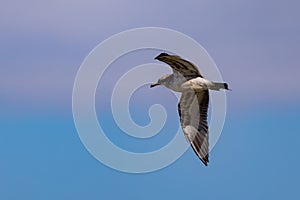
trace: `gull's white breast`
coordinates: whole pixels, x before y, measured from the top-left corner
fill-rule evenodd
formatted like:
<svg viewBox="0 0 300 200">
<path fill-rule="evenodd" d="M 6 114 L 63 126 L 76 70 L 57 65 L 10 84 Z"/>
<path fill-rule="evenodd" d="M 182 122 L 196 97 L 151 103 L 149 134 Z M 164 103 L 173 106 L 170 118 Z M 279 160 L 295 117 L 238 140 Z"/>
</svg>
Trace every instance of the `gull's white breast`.
<svg viewBox="0 0 300 200">
<path fill-rule="evenodd" d="M 190 89 L 197 90 L 206 90 L 212 86 L 213 84 L 212 82 L 206 79 L 199 77 L 192 79 L 183 83 L 181 86 L 182 90 Z"/>
</svg>

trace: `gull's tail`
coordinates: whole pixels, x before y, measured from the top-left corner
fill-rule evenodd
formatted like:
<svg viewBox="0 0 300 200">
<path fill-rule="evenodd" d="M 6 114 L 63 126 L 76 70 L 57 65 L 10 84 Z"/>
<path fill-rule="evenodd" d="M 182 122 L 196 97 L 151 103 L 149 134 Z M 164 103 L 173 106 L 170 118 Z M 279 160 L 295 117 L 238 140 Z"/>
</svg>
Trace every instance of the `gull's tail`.
<svg viewBox="0 0 300 200">
<path fill-rule="evenodd" d="M 209 88 L 209 89 L 214 90 L 221 90 L 219 89 L 231 90 L 228 88 L 228 84 L 226 83 L 212 82 L 212 84 Z"/>
</svg>

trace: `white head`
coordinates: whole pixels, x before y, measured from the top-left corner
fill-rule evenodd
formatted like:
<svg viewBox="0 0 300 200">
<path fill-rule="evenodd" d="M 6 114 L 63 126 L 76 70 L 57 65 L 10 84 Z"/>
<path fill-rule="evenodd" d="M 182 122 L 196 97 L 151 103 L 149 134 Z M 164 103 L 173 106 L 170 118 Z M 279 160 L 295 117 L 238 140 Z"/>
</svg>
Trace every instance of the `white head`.
<svg viewBox="0 0 300 200">
<path fill-rule="evenodd" d="M 160 78 L 159 79 L 156 83 L 152 83 L 150 86 L 151 88 L 159 85 L 163 85 L 167 87 L 172 84 L 172 79 L 173 81 L 172 75 L 174 74 L 167 74 L 165 75 Z"/>
</svg>

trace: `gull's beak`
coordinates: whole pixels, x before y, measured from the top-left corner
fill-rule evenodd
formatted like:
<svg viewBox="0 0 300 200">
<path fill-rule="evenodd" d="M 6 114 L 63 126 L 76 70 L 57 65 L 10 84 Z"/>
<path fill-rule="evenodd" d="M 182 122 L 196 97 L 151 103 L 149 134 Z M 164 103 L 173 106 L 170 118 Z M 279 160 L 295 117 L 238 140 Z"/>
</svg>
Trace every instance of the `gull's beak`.
<svg viewBox="0 0 300 200">
<path fill-rule="evenodd" d="M 154 83 L 150 85 L 150 88 L 160 85 L 159 83 Z"/>
</svg>

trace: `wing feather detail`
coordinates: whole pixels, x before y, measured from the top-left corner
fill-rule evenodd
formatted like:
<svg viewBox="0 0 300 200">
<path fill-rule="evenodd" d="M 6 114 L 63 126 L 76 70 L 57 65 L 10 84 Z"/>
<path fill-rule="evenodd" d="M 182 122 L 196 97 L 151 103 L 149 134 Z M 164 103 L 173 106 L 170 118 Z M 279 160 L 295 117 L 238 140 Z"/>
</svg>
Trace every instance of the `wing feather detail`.
<svg viewBox="0 0 300 200">
<path fill-rule="evenodd" d="M 208 160 L 209 154 L 209 142 L 208 144 L 209 135 L 207 119 L 208 106 L 209 102 L 209 94 L 208 90 L 198 91 L 191 90 L 183 91 L 178 107 L 181 125 L 186 138 L 190 143 L 194 151 L 203 163 L 207 166 L 209 159 Z"/>
<path fill-rule="evenodd" d="M 186 60 L 185 60 L 178 56 L 174 55 L 169 55 L 165 54 L 161 56 L 156 57 L 158 58 L 157 59 L 167 64 L 173 69 L 174 73 L 179 73 L 185 77 L 188 80 L 198 77 L 203 77 L 197 68 L 194 64 Z"/>
</svg>

